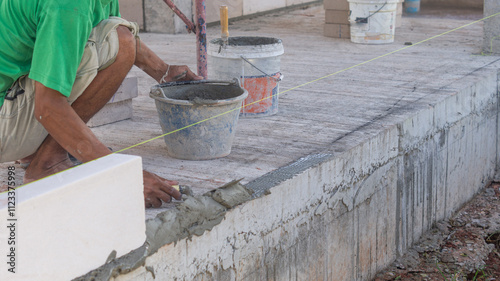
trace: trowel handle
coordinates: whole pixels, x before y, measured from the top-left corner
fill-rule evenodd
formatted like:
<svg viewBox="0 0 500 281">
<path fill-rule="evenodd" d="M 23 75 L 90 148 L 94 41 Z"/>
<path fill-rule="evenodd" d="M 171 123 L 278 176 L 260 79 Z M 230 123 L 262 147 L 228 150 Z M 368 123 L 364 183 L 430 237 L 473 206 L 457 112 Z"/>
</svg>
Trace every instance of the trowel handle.
<svg viewBox="0 0 500 281">
<path fill-rule="evenodd" d="M 228 24 L 228 7 L 224 5 L 220 6 L 220 12 L 221 30 L 221 38 L 226 39 L 229 37 Z"/>
</svg>

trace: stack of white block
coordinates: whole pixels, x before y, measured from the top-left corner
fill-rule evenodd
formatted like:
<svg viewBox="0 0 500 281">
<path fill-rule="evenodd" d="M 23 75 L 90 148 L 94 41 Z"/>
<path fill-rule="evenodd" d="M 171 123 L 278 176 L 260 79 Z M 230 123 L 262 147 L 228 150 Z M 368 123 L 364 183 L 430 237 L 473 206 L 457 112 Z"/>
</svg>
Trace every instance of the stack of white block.
<svg viewBox="0 0 500 281">
<path fill-rule="evenodd" d="M 133 114 L 132 99 L 138 96 L 138 82 L 137 77 L 127 76 L 115 94 L 105 106 L 92 118 L 90 120 L 87 124 L 90 127 L 95 127 L 107 124 L 132 118 Z"/>
</svg>

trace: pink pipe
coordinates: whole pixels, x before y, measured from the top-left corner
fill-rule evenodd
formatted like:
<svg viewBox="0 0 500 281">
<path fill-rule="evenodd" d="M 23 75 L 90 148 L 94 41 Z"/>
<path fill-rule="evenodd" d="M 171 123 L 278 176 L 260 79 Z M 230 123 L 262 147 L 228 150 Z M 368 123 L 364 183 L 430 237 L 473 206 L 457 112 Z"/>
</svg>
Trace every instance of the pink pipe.
<svg viewBox="0 0 500 281">
<path fill-rule="evenodd" d="M 198 70 L 198 75 L 204 77 L 206 80 L 207 76 L 207 48 L 206 25 L 206 11 L 205 0 L 196 0 L 196 17 L 195 21 L 196 25 L 197 49 L 197 56 L 198 60 L 197 64 Z"/>
<path fill-rule="evenodd" d="M 171 0 L 163 0 L 183 21 L 187 26 L 189 32 L 195 32 L 197 39 L 197 61 L 198 75 L 207 78 L 207 50 L 206 27 L 206 11 L 205 0 L 196 0 L 196 19 L 194 23 L 187 18 L 175 5 Z"/>
<path fill-rule="evenodd" d="M 188 19 L 175 5 L 171 0 L 163 0 L 173 11 L 176 14 L 180 17 L 187 26 L 189 33 L 192 32 L 196 33 L 196 27 L 191 20 Z"/>
</svg>

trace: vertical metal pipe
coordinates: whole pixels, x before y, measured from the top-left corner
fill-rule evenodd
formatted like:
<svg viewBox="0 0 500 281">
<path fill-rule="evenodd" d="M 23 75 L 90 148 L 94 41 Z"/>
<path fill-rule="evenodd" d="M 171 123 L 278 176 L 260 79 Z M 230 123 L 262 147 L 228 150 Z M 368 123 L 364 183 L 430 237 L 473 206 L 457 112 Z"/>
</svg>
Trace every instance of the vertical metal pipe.
<svg viewBox="0 0 500 281">
<path fill-rule="evenodd" d="M 198 60 L 197 64 L 198 70 L 198 75 L 204 77 L 206 80 L 207 76 L 207 49 L 206 26 L 206 11 L 205 0 L 196 0 L 196 17 L 195 22 L 196 26 L 197 48 L 197 56 Z"/>
</svg>

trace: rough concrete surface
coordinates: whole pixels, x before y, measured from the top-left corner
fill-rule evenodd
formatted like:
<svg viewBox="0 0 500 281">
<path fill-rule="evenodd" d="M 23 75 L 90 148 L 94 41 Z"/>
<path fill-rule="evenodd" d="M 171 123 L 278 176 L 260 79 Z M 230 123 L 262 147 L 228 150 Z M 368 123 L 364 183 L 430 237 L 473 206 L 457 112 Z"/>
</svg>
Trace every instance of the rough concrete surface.
<svg viewBox="0 0 500 281">
<path fill-rule="evenodd" d="M 404 255 L 398 258 L 386 269 L 378 274 L 374 281 L 393 280 L 406 280 L 410 281 L 425 280 L 430 281 L 453 280 L 466 280 L 487 281 L 499 280 L 500 276 L 500 183 L 496 182 L 485 189 L 450 218 L 439 222 L 429 231 L 424 234 L 419 242 L 415 245 Z"/>
<path fill-rule="evenodd" d="M 282 38 L 285 50 L 280 66 L 286 78 L 281 83 L 279 114 L 264 118 L 243 118 L 239 120 L 232 152 L 228 157 L 207 161 L 185 161 L 168 158 L 162 138 L 124 152 L 143 156 L 144 168 L 194 188 L 195 195 L 199 196 L 236 179 L 244 178 L 240 183 L 255 191 L 254 199 L 226 211 L 220 222 L 199 236 L 180 238 L 172 244 L 161 235 L 153 237 L 155 245 L 166 244 L 146 258 L 140 248 L 138 258 L 132 255 L 123 263 L 117 260 L 115 269 L 135 263 L 139 268 L 111 280 L 310 280 L 368 280 L 411 247 L 436 221 L 449 217 L 492 179 L 498 166 L 498 72 L 500 57 L 482 55 L 483 24 L 478 23 L 437 38 L 417 44 L 423 40 L 469 23 L 470 19 L 449 17 L 445 19 L 428 16 L 403 17 L 402 27 L 396 30 L 396 41 L 389 45 L 358 45 L 344 39 L 322 37 L 323 6 L 281 13 L 233 23 L 230 27 L 231 36 L 266 36 Z M 155 82 L 134 68 L 132 73 L 138 76 L 140 96 L 134 101 L 134 115 L 132 119 L 92 129 L 98 136 L 116 151 L 136 144 L 161 134 L 154 103 L 148 96 L 149 89 Z M 142 34 L 141 38 L 169 63 L 195 65 L 195 37 L 187 35 Z M 147 210 L 148 226 L 178 211 L 174 204 L 166 204 L 161 210 Z M 208 29 L 208 39 L 216 38 L 220 30 L 216 27 Z"/>
<path fill-rule="evenodd" d="M 160 214 L 154 219 L 147 221 L 146 240 L 144 245 L 127 256 L 107 262 L 107 264 L 95 271 L 91 272 L 84 276 L 74 279 L 75 281 L 92 280 L 108 280 L 112 277 L 127 273 L 142 266 L 148 256 L 153 254 L 166 244 L 175 243 L 181 239 L 188 237 L 189 240 L 194 235 L 200 236 L 209 231 L 223 220 L 227 210 L 232 208 L 247 201 L 251 198 L 252 191 L 235 181 L 228 184 L 218 189 L 200 196 L 184 196 L 182 203 L 177 203 L 174 210 Z"/>
<path fill-rule="evenodd" d="M 437 5 L 442 7 L 451 8 L 477 8 L 481 9 L 483 6 L 484 2 L 489 0 L 421 0 L 422 5 Z"/>
<path fill-rule="evenodd" d="M 90 127 L 94 127 L 103 125 L 131 118 L 133 113 L 132 99 L 138 96 L 137 77 L 127 76 L 117 91 L 104 107 L 86 123 Z"/>
<path fill-rule="evenodd" d="M 162 0 L 144 0 L 144 28 L 147 32 L 168 33 L 170 34 L 187 33 L 184 22 L 178 17 L 175 14 Z M 180 10 L 185 14 L 188 19 L 192 18 L 192 2 L 185 0 L 174 0 L 173 2 L 179 10 Z"/>
<path fill-rule="evenodd" d="M 484 32 L 484 36 L 483 51 L 487 54 L 500 54 L 500 31 L 497 26 L 500 26 L 500 17 L 496 16 L 485 21 Z M 500 2 L 495 0 L 484 0 L 484 12 L 485 16 L 490 16 L 495 14 L 500 13 Z"/>
</svg>

